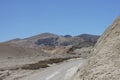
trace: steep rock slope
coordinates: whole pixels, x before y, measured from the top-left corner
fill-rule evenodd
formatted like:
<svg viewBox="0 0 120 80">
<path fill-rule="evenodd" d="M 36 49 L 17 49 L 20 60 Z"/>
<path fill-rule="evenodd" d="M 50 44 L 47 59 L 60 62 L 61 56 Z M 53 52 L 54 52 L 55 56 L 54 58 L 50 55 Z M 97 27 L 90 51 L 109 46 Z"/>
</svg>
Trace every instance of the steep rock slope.
<svg viewBox="0 0 120 80">
<path fill-rule="evenodd" d="M 75 79 L 73 80 L 120 80 L 120 17 L 118 17 L 103 34 L 101 38 L 98 41 L 94 48 L 91 52 L 91 56 L 88 58 L 87 63 L 82 67 L 84 68 L 79 69 L 78 74 L 77 72 Z"/>
</svg>

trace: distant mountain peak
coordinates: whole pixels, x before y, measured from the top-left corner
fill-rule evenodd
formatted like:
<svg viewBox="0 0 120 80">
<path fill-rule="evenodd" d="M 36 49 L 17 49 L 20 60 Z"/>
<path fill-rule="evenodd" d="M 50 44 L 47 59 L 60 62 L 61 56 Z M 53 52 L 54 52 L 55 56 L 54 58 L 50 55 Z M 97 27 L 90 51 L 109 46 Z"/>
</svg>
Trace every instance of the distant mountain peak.
<svg viewBox="0 0 120 80">
<path fill-rule="evenodd" d="M 42 35 L 57 35 L 52 33 L 47 32 L 39 34 Z"/>
<path fill-rule="evenodd" d="M 78 37 L 86 39 L 91 39 L 89 38 L 93 39 L 101 37 L 98 35 L 86 34 L 82 34 L 75 37 Z"/>
<path fill-rule="evenodd" d="M 97 36 L 99 35 L 87 34 L 85 33 L 83 34 L 77 35 L 81 37 L 84 36 Z"/>
<path fill-rule="evenodd" d="M 46 32 L 46 33 L 39 34 L 28 38 L 24 38 L 27 40 L 33 40 L 46 38 L 53 37 L 57 37 L 58 35 Z"/>
<path fill-rule="evenodd" d="M 63 37 L 69 38 L 73 37 L 70 35 L 64 35 Z"/>
</svg>

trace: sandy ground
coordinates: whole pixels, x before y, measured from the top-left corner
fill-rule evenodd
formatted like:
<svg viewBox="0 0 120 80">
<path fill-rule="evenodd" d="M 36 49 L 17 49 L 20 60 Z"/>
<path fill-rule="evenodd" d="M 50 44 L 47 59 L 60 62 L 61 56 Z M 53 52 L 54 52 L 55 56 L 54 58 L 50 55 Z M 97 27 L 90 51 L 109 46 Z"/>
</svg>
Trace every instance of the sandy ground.
<svg viewBox="0 0 120 80">
<path fill-rule="evenodd" d="M 44 57 L 40 56 L 38 57 L 34 58 L 36 57 L 31 57 L 27 58 L 29 57 L 22 58 L 18 58 L 6 59 L 8 58 L 4 59 L 0 58 L 0 69 L 6 69 L 13 68 L 21 66 L 25 64 L 35 63 L 39 61 L 44 60 L 51 58 L 52 57 Z"/>
<path fill-rule="evenodd" d="M 4 72 L 5 77 L 4 78 L 3 80 L 72 80 L 72 78 L 77 71 L 79 67 L 81 67 L 85 60 L 79 58 L 77 59 L 73 59 L 57 64 L 50 65 L 52 66 L 44 69 L 34 70 L 18 70 L 8 71 Z"/>
</svg>

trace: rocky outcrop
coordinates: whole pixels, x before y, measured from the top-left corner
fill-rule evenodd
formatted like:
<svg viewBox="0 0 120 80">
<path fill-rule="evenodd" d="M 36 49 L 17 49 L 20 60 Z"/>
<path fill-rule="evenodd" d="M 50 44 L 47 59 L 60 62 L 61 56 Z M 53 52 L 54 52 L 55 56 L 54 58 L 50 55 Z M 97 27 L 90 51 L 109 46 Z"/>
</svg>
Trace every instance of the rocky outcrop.
<svg viewBox="0 0 120 80">
<path fill-rule="evenodd" d="M 86 35 L 82 35 L 76 36 L 73 37 L 68 35 L 64 36 L 50 37 L 36 40 L 35 44 L 36 42 L 36 45 L 42 46 L 40 45 L 49 46 L 64 46 L 73 45 L 77 45 L 75 46 L 81 45 L 81 47 L 87 47 L 84 45 L 88 44 L 89 46 L 93 46 L 96 42 L 99 37 L 100 36 L 95 35 L 91 35 L 87 34 Z"/>
<path fill-rule="evenodd" d="M 120 80 L 120 17 L 118 17 L 103 34 L 101 38 L 98 41 L 94 48 L 91 52 L 91 56 L 88 58 L 87 63 L 82 67 L 84 68 L 79 69 L 78 74 L 77 72 L 75 79 L 73 80 Z"/>
</svg>

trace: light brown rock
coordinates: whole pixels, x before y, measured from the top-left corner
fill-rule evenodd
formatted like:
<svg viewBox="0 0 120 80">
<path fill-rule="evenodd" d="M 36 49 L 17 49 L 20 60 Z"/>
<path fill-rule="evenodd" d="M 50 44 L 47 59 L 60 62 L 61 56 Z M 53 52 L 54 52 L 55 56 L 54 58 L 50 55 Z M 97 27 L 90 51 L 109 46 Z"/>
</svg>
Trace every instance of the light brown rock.
<svg viewBox="0 0 120 80">
<path fill-rule="evenodd" d="M 87 63 L 82 67 L 84 68 L 79 69 L 78 73 L 76 75 L 74 80 L 120 80 L 120 17 L 118 17 L 103 34 L 101 38 L 98 41 L 91 53 L 91 55 L 88 59 Z"/>
</svg>

